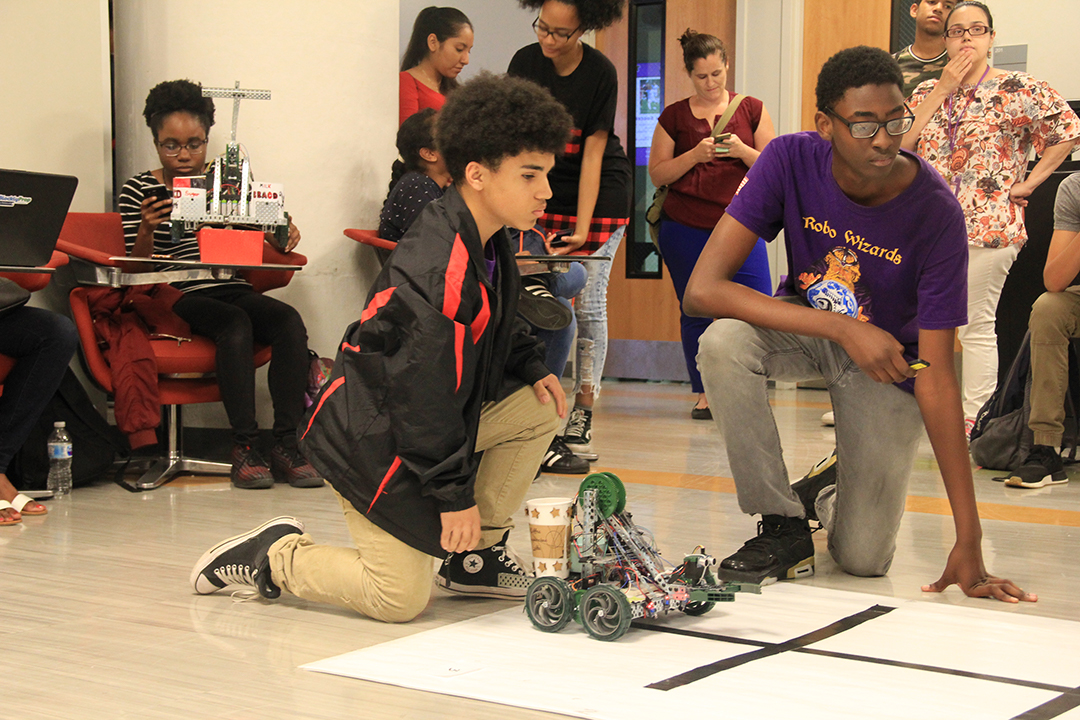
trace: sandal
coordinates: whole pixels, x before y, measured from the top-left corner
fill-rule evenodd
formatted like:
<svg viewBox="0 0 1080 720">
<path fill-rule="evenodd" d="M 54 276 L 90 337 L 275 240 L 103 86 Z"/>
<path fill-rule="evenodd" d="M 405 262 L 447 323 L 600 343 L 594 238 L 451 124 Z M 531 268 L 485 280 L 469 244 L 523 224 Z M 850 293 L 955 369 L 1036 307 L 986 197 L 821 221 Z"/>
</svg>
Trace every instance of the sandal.
<svg viewBox="0 0 1080 720">
<path fill-rule="evenodd" d="M 15 525 L 22 522 L 21 514 L 19 517 L 12 517 L 0 515 L 0 526 L 6 526 Z M 15 510 L 10 501 L 0 500 L 0 512 L 7 510 Z"/>
<path fill-rule="evenodd" d="M 10 506 L 23 515 L 32 516 L 48 515 L 48 509 L 43 505 L 37 502 L 30 497 L 19 492 L 10 502 Z M 29 506 L 37 506 L 33 509 L 28 509 Z"/>
</svg>

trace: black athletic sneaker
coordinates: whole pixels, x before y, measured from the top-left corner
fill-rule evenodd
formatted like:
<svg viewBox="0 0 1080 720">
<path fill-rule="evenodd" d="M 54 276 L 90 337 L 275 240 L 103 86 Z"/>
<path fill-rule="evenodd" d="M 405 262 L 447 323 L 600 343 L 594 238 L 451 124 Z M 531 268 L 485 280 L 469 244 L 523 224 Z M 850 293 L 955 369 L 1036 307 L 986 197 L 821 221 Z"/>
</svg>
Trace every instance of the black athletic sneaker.
<svg viewBox="0 0 1080 720">
<path fill-rule="evenodd" d="M 598 459 L 598 455 L 591 450 L 591 423 L 593 410 L 575 405 L 571 412 L 563 433 L 562 439 L 574 454 L 589 461 L 594 461 Z"/>
<path fill-rule="evenodd" d="M 768 584 L 780 579 L 795 579 L 812 575 L 814 571 L 814 548 L 807 520 L 766 514 L 758 524 L 758 535 L 745 543 L 741 549 L 721 562 L 719 573 L 722 580 Z"/>
<path fill-rule="evenodd" d="M 324 486 L 324 480 L 315 468 L 304 458 L 296 447 L 287 447 L 283 444 L 277 443 L 272 450 L 270 458 L 270 470 L 276 482 L 286 482 L 296 488 L 309 488 L 320 487 Z"/>
<path fill-rule="evenodd" d="M 1031 488 L 1039 488 L 1047 485 L 1067 483 L 1069 479 L 1064 469 L 1060 455 L 1052 447 L 1041 445 L 1033 445 L 1020 467 L 1005 481 L 1005 485 L 1012 487 Z"/>
<path fill-rule="evenodd" d="M 542 330 L 555 331 L 565 328 L 571 323 L 573 316 L 573 311 L 552 295 L 543 279 L 539 276 L 523 276 L 518 305 L 518 313 L 533 326 Z"/>
<path fill-rule="evenodd" d="M 814 502 L 822 490 L 831 485 L 835 485 L 837 480 L 836 453 L 835 447 L 830 455 L 814 465 L 806 475 L 792 485 L 792 489 L 798 497 L 804 507 L 807 520 L 819 522 Z"/>
<path fill-rule="evenodd" d="M 257 450 L 252 445 L 235 445 L 231 453 L 231 481 L 234 486 L 241 489 L 267 489 L 272 487 L 274 483 L 274 478 L 270 468 Z"/>
<path fill-rule="evenodd" d="M 508 531 L 499 543 L 486 549 L 448 555 L 440 567 L 435 579 L 437 586 L 452 592 L 474 596 L 516 600 L 524 600 L 529 585 L 533 578 L 525 571 L 515 553 L 506 546 Z"/>
<path fill-rule="evenodd" d="M 552 440 L 548 450 L 541 463 L 540 470 L 546 473 L 575 475 L 586 474 L 590 471 L 589 462 L 571 452 L 561 437 L 555 436 Z"/>
<path fill-rule="evenodd" d="M 229 585 L 245 585 L 256 589 L 262 597 L 273 599 L 279 597 L 281 590 L 271 581 L 268 554 L 269 546 L 286 535 L 303 533 L 304 525 L 294 517 L 277 517 L 248 532 L 225 540 L 208 550 L 195 564 L 190 577 L 191 586 L 198 594 L 210 594 Z"/>
</svg>

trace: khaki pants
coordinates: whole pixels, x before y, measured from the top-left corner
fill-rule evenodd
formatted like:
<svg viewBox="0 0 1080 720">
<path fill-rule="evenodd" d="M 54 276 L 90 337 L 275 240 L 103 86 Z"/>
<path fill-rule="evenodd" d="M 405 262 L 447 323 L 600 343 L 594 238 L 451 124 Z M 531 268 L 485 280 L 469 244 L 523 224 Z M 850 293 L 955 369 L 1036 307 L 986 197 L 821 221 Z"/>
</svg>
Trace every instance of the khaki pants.
<svg viewBox="0 0 1080 720">
<path fill-rule="evenodd" d="M 429 602 L 434 569 L 432 557 L 409 546 L 370 522 L 344 498 L 337 494 L 355 548 L 317 545 L 308 534 L 286 536 L 273 544 L 269 551 L 272 581 L 299 598 L 337 605 L 385 622 L 406 622 L 417 616 Z M 519 509 L 559 423 L 553 400 L 544 406 L 537 399 L 532 388 L 526 386 L 499 403 L 489 403 L 482 409 L 476 449 L 484 452 L 474 488 L 474 497 L 481 516 L 482 535 L 478 548 L 494 546 L 513 525 L 512 517 Z"/>
<path fill-rule="evenodd" d="M 1031 367 L 1032 377 L 1030 427 L 1034 435 L 1034 443 L 1056 448 L 1060 446 L 1064 431 L 1064 400 L 1068 388 L 1069 372 L 1068 348 L 1072 338 L 1080 337 L 1080 286 L 1072 286 L 1061 292 L 1046 292 L 1038 298 L 1033 307 L 1029 321 L 1031 349 Z"/>
</svg>

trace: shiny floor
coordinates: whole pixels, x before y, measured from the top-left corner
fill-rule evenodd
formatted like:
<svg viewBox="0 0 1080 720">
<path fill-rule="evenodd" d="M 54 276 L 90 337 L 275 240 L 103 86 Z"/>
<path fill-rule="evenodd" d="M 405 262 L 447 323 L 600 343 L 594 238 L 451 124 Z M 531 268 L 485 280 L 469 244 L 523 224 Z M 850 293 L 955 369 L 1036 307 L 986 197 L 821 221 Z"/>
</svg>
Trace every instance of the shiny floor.
<svg viewBox="0 0 1080 720">
<path fill-rule="evenodd" d="M 427 611 L 409 625 L 391 626 L 292 598 L 239 602 L 225 593 L 196 597 L 187 585 L 191 565 L 209 545 L 279 514 L 299 516 L 318 541 L 346 544 L 344 524 L 329 491 L 279 487 L 263 492 L 234 490 L 219 478 L 185 478 L 153 492 L 133 494 L 109 483 L 78 490 L 67 500 L 49 502 L 50 515 L 0 529 L 0 642 L 4 643 L 2 717 L 78 720 L 85 718 L 261 718 L 535 718 L 556 716 L 302 671 L 299 665 L 508 607 L 507 602 L 458 598 L 436 592 Z M 983 521 L 985 558 L 990 569 L 1039 594 L 1039 603 L 1014 606 L 965 598 L 955 587 L 941 595 L 923 595 L 919 585 L 937 579 L 952 541 L 951 517 L 928 442 L 923 442 L 912 480 L 896 558 L 888 577 L 865 580 L 844 575 L 830 562 L 819 532 L 816 576 L 801 583 L 821 587 L 1074 620 L 1080 617 L 1080 575 L 1074 568 L 1080 553 L 1080 481 L 1038 490 L 1012 489 L 992 480 L 994 471 L 976 471 L 976 487 Z M 638 523 L 652 529 L 663 552 L 677 555 L 700 543 L 717 556 L 727 555 L 755 531 L 755 519 L 740 514 L 719 435 L 713 424 L 689 419 L 693 399 L 685 385 L 615 382 L 606 384 L 595 415 L 594 443 L 601 457 L 594 467 L 615 472 L 628 484 L 629 507 Z M 800 474 L 832 448 L 832 431 L 818 420 L 829 405 L 825 391 L 783 389 L 774 392 L 775 411 L 791 473 Z M 580 479 L 544 475 L 534 486 L 532 496 L 572 495 Z M 528 552 L 527 529 L 514 529 L 512 543 Z"/>
</svg>

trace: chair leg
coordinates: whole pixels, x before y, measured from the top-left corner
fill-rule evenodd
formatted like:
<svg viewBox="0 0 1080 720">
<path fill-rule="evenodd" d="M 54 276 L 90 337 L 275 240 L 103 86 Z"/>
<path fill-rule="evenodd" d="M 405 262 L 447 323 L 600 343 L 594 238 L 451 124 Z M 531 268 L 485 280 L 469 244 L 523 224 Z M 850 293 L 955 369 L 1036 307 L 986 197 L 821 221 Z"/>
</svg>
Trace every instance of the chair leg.
<svg viewBox="0 0 1080 720">
<path fill-rule="evenodd" d="M 184 457 L 182 451 L 182 436 L 183 430 L 181 405 L 170 405 L 163 408 L 163 422 L 165 426 L 167 442 L 167 455 L 152 464 L 133 484 L 134 489 L 141 491 L 155 489 L 169 482 L 177 475 L 188 474 L 230 475 L 231 464 Z"/>
</svg>

